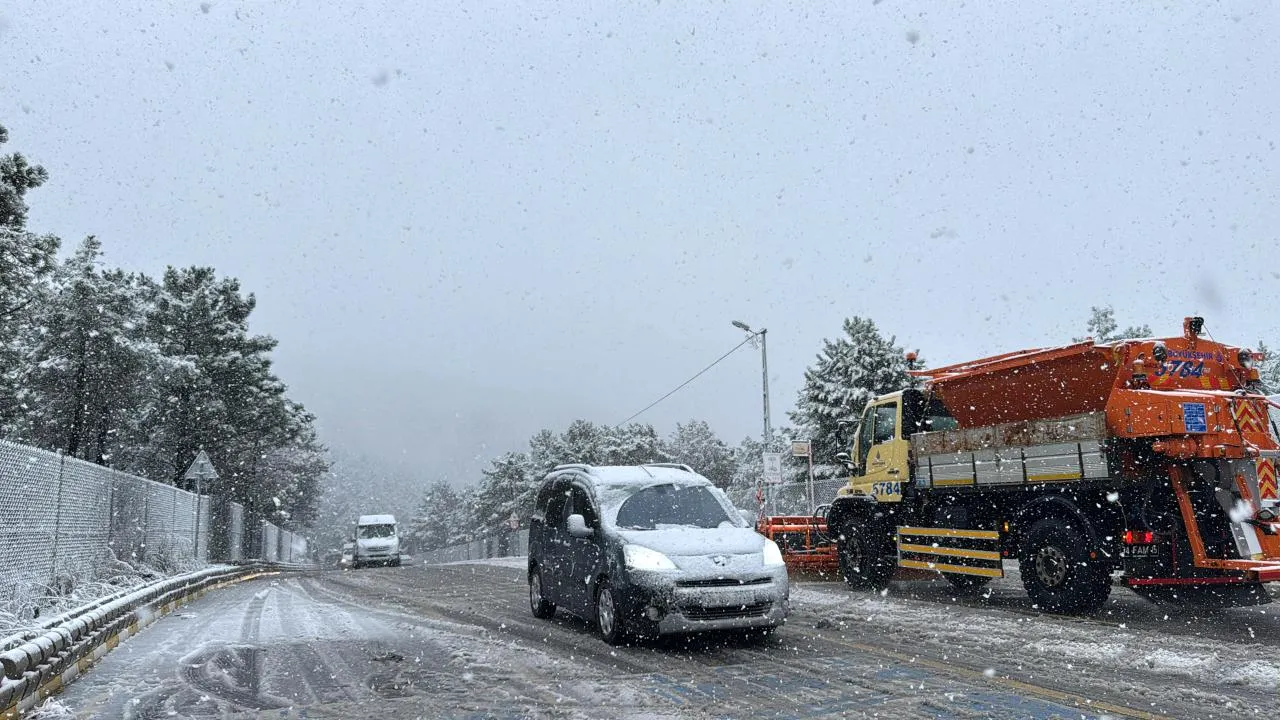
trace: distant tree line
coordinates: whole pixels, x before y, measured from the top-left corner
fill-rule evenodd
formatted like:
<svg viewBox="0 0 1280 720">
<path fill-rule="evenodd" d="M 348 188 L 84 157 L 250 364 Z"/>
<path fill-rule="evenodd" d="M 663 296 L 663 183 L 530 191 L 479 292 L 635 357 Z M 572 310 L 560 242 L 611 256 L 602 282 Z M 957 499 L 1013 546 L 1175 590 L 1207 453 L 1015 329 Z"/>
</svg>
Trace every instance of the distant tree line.
<svg viewBox="0 0 1280 720">
<path fill-rule="evenodd" d="M 26 193 L 47 181 L 48 172 L 15 153 L 0 156 L 0 436 L 166 483 L 190 488 L 181 476 L 200 448 L 207 450 L 221 477 L 203 492 L 230 496 L 259 516 L 290 528 L 310 525 L 314 517 L 320 477 L 329 469 L 325 450 L 316 437 L 312 415 L 287 396 L 287 388 L 271 370 L 274 338 L 249 333 L 248 320 L 257 302 L 233 278 L 219 277 L 211 267 L 168 268 L 160 278 L 105 267 L 101 241 L 90 235 L 67 258 L 59 260 L 60 238 L 27 230 Z M 0 145 L 9 139 L 0 126 Z"/>
</svg>

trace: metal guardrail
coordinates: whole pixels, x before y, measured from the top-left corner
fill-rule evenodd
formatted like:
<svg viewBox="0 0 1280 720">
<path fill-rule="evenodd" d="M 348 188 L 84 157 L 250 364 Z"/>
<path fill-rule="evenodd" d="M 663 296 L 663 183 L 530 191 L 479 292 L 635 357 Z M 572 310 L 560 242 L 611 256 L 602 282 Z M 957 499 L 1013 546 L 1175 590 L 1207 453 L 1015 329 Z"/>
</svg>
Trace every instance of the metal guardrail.
<svg viewBox="0 0 1280 720">
<path fill-rule="evenodd" d="M 42 623 L 40 629 L 13 635 L 0 641 L 0 720 L 16 718 L 50 695 L 58 691 L 122 641 L 174 609 L 212 589 L 282 569 L 280 565 L 256 564 L 241 566 L 221 566 L 166 579 L 147 586 L 103 598 Z"/>
</svg>

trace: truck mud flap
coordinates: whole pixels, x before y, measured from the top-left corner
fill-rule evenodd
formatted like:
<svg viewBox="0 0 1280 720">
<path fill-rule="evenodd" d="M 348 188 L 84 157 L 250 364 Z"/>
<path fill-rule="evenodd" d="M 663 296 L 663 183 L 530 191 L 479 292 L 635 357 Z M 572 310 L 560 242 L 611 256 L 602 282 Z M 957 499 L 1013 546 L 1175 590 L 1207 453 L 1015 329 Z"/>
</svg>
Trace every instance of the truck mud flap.
<svg viewBox="0 0 1280 720">
<path fill-rule="evenodd" d="M 999 548 L 1000 535 L 997 531 L 950 528 L 898 527 L 897 535 L 898 566 L 906 568 L 988 577 L 1003 577 L 1004 573 Z"/>
</svg>

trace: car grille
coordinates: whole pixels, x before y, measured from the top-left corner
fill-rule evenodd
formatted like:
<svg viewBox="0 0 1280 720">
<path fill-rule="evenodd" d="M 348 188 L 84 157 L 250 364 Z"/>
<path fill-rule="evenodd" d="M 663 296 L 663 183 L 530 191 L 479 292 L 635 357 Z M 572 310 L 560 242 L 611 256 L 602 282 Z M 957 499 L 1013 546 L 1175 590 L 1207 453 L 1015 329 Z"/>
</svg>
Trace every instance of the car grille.
<svg viewBox="0 0 1280 720">
<path fill-rule="evenodd" d="M 700 621 L 758 617 L 766 616 L 771 607 L 771 603 L 766 601 L 751 604 L 715 607 L 704 607 L 696 606 L 683 608 L 681 612 L 687 619 Z"/>
<path fill-rule="evenodd" d="M 738 587 L 746 585 L 759 585 L 771 583 L 771 578 L 767 577 L 755 578 L 742 580 L 731 578 L 719 578 L 687 580 L 678 581 L 676 585 L 680 587 L 697 588 L 726 587 Z"/>
</svg>

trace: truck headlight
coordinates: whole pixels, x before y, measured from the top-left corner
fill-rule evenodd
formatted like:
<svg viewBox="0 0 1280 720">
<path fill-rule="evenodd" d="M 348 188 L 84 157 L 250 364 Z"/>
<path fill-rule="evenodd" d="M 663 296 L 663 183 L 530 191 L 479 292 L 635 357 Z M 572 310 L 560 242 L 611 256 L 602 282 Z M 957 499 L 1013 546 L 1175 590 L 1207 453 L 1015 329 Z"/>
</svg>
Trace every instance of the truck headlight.
<svg viewBox="0 0 1280 720">
<path fill-rule="evenodd" d="M 772 567 L 783 566 L 785 563 L 779 546 L 774 541 L 766 539 L 763 551 L 763 565 L 766 567 Z"/>
<path fill-rule="evenodd" d="M 646 571 L 660 571 L 677 569 L 676 565 L 664 554 L 655 550 L 637 545 L 629 544 L 624 546 L 624 558 L 626 566 L 631 569 Z"/>
</svg>

